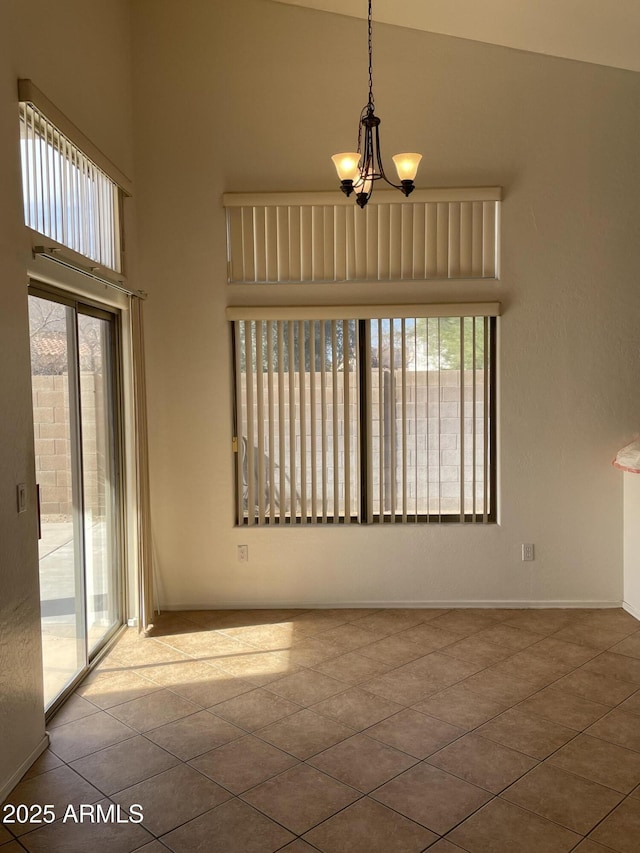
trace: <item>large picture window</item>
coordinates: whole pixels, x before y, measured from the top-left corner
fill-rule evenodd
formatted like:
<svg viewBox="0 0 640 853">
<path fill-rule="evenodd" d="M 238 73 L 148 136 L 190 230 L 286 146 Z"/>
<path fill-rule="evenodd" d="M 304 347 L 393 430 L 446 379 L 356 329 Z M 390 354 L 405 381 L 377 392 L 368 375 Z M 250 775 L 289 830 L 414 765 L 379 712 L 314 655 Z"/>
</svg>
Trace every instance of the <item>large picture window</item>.
<svg viewBox="0 0 640 853">
<path fill-rule="evenodd" d="M 235 387 L 236 512 L 239 525 L 347 523 L 490 522 L 496 519 L 495 364 L 496 317 L 499 305 L 468 305 L 342 308 L 228 309 L 234 332 Z"/>
</svg>

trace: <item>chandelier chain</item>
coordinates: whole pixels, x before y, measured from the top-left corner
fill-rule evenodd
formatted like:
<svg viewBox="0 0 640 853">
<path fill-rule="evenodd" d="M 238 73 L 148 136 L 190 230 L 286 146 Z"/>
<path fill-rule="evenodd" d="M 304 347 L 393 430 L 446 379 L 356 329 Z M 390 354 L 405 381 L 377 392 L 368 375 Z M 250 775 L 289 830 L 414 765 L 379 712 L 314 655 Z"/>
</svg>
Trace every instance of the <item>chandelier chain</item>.
<svg viewBox="0 0 640 853">
<path fill-rule="evenodd" d="M 372 70 L 372 0 L 368 0 L 368 62 L 369 84 L 369 91 L 368 106 L 373 113 L 374 108 L 373 85 Z"/>
</svg>

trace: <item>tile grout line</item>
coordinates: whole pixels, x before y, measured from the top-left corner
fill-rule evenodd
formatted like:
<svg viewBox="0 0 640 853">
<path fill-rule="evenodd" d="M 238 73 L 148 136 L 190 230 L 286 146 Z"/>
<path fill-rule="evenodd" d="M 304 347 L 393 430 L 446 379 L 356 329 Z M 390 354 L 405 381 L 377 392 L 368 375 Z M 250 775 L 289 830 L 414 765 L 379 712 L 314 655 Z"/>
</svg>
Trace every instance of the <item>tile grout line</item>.
<svg viewBox="0 0 640 853">
<path fill-rule="evenodd" d="M 540 686 L 538 690 L 526 697 L 526 699 L 512 704 L 506 709 L 497 713 L 494 717 L 491 717 L 478 725 L 471 729 L 466 729 L 459 735 L 451 741 L 438 749 L 434 750 L 434 752 L 422 759 L 417 758 L 409 753 L 406 753 L 402 750 L 396 748 L 398 747 L 390 747 L 393 749 L 415 760 L 415 764 L 411 766 L 414 767 L 421 763 L 429 763 L 428 759 L 441 750 L 454 743 L 469 734 L 476 733 L 476 736 L 482 737 L 482 735 L 477 733 L 477 729 L 484 725 L 493 719 L 495 719 L 507 711 L 517 709 L 519 705 L 527 699 L 537 695 L 545 690 L 546 688 L 551 687 L 558 681 L 565 677 L 563 674 L 553 681 L 547 684 Z M 464 657 L 463 659 L 457 658 L 452 655 L 447 655 L 446 649 L 449 647 L 466 639 L 468 639 L 485 630 L 489 629 L 493 626 L 485 625 L 484 627 L 478 628 L 470 633 L 458 638 L 457 638 L 444 646 L 439 647 L 435 649 L 430 649 L 429 651 L 423 652 L 423 649 L 416 646 L 416 649 L 423 653 L 417 657 L 409 660 L 391 665 L 386 661 L 383 661 L 383 665 L 391 667 L 384 673 L 382 675 L 392 674 L 403 667 L 409 664 L 413 660 L 418 660 L 429 655 L 435 653 L 433 652 L 441 653 L 446 656 L 451 658 L 453 662 L 453 660 L 460 660 L 465 661 Z M 148 742 L 153 744 L 159 748 L 164 749 L 146 736 L 149 732 L 154 731 L 161 728 L 166 725 L 169 725 L 174 722 L 178 722 L 183 719 L 188 719 L 188 718 L 204 711 L 208 712 L 218 719 L 225 720 L 225 718 L 220 716 L 215 713 L 215 709 L 216 705 L 221 704 L 225 701 L 231 701 L 229 700 L 221 700 L 221 702 L 214 703 L 214 705 L 205 707 L 198 703 L 192 702 L 196 709 L 191 713 L 172 721 L 169 721 L 166 723 L 161 724 L 153 729 L 150 729 L 144 732 L 140 732 L 136 730 L 131 726 L 132 734 L 131 736 L 115 743 L 123 743 L 132 738 L 138 736 L 144 737 Z M 144 673 L 139 671 L 140 667 L 143 666 L 153 667 L 154 666 L 169 665 L 173 663 L 179 663 L 180 661 L 152 662 L 146 664 L 142 664 L 134 665 L 130 664 L 125 661 L 119 662 L 116 658 L 114 661 L 115 663 L 124 667 L 123 671 L 132 671 L 141 677 L 149 682 L 149 684 L 154 686 L 157 689 L 151 693 L 145 695 L 153 695 L 153 692 L 156 692 L 160 690 L 167 690 L 180 698 L 185 699 L 181 694 L 177 693 L 171 689 L 171 685 L 164 685 L 158 682 L 153 681 L 153 679 Z M 389 634 L 378 637 L 375 635 L 373 636 L 371 642 L 367 645 L 371 645 L 377 642 L 394 637 L 398 637 L 407 631 L 411 630 L 412 627 L 416 627 L 420 625 L 428 625 L 432 622 L 443 616 L 445 616 L 451 613 L 464 613 L 464 610 L 459 611 L 453 610 L 448 610 L 445 614 L 440 614 L 432 619 L 424 619 L 416 625 L 401 628 L 398 630 L 393 631 Z M 470 678 L 474 676 L 485 672 L 488 670 L 490 670 L 504 661 L 496 662 L 483 665 L 480 670 L 456 682 L 450 684 L 444 685 L 433 694 L 431 694 L 423 699 L 419 700 L 419 702 L 423 702 L 430 698 L 437 696 L 441 693 L 452 687 L 462 684 Z M 353 737 L 359 735 L 370 737 L 367 733 L 370 729 L 382 722 L 386 720 L 390 719 L 397 714 L 401 713 L 406 710 L 410 710 L 419 713 L 425 713 L 420 711 L 411 705 L 408 705 L 404 702 L 402 702 L 402 711 L 394 711 L 387 716 L 373 723 L 365 728 L 357 729 L 352 732 L 354 733 L 348 736 Z M 363 691 L 369 693 L 373 698 L 385 701 L 390 701 L 385 697 L 367 690 L 367 687 L 360 686 L 372 679 L 365 679 L 362 681 L 353 683 L 343 682 L 345 685 L 345 689 L 340 691 L 336 694 L 332 694 L 337 696 L 341 695 L 349 691 L 349 690 L 358 689 Z M 391 777 L 380 785 L 368 792 L 363 792 L 353 789 L 353 790 L 357 792 L 359 796 L 353 802 L 334 813 L 329 817 L 319 822 L 322 823 L 326 821 L 324 820 L 329 820 L 336 814 L 354 804 L 361 801 L 363 798 L 367 797 L 376 790 L 391 781 L 398 776 L 412 768 L 408 768 Z M 316 753 L 313 753 L 309 756 L 303 759 L 298 758 L 298 756 L 295 756 L 280 747 L 276 747 L 274 748 L 279 749 L 284 753 L 290 755 L 297 763 L 294 767 L 300 766 L 302 764 L 309 767 L 313 767 L 313 765 L 309 765 L 308 762 L 310 759 L 332 748 L 340 743 L 344 742 L 347 738 L 338 741 L 333 745 L 320 750 Z M 352 625 L 358 621 L 363 618 L 368 618 L 365 616 L 361 616 L 359 617 L 353 617 L 340 625 L 321 629 L 320 630 L 305 636 L 302 641 L 308 638 L 313 639 L 321 639 L 322 634 L 339 627 L 344 627 L 350 625 Z M 620 643 L 624 639 L 631 636 L 637 632 L 637 628 L 624 637 L 620 640 L 616 640 L 609 646 L 604 649 L 596 649 L 594 654 L 592 658 L 580 665 L 574 667 L 567 673 L 564 675 L 569 675 L 576 671 L 580 669 L 588 662 L 598 657 L 608 651 L 614 646 Z M 124 700 L 126 702 L 118 703 L 110 708 L 101 708 L 93 703 L 89 697 L 86 701 L 91 703 L 96 708 L 95 712 L 88 714 L 74 720 L 69 721 L 69 723 L 77 722 L 77 721 L 86 717 L 90 717 L 96 714 L 101 712 L 106 714 L 113 719 L 118 720 L 118 722 L 124 722 L 113 714 L 110 713 L 111 709 L 127 703 L 127 701 L 134 701 L 136 700 Z M 286 719 L 304 709 L 312 710 L 314 713 L 318 713 L 322 716 L 326 717 L 328 719 L 333 720 L 335 719 L 330 716 L 314 710 L 312 707 L 313 704 L 318 704 L 318 702 L 315 702 L 310 705 L 301 705 L 293 700 L 289 699 L 285 700 L 291 702 L 294 704 L 298 705 L 298 710 L 294 711 L 293 710 L 290 714 L 286 714 L 282 717 L 272 723 L 270 723 L 260 728 L 266 728 L 271 725 L 272 725 L 280 720 Z M 559 633 L 566 627 L 566 625 L 557 629 L 550 634 L 540 634 L 540 640 L 538 640 L 528 646 L 523 647 L 519 649 L 515 649 L 503 660 L 507 661 L 512 658 L 519 653 L 527 651 L 531 646 L 547 638 L 553 638 L 555 634 Z M 546 761 L 559 750 L 570 743 L 572 743 L 576 738 L 585 733 L 585 729 L 581 729 L 583 730 L 576 731 L 576 733 L 571 739 L 561 746 L 552 752 L 542 760 L 533 758 L 538 762 L 535 767 L 528 771 L 520 777 L 518 777 L 519 779 L 523 778 L 542 764 Z M 71 762 L 63 759 L 55 753 L 52 748 L 52 753 L 58 757 L 62 763 L 61 767 L 62 766 L 67 766 L 75 773 L 83 779 L 90 784 L 99 792 L 111 802 L 111 797 L 115 796 L 118 792 L 110 795 L 106 794 L 96 785 L 95 785 L 87 779 L 77 770 L 71 766 Z M 184 662 L 189 662 L 194 661 L 203 663 L 205 665 L 210 665 L 214 668 L 216 668 L 216 664 L 208 664 L 207 661 L 203 661 L 201 657 L 198 657 L 192 654 L 183 652 L 179 649 L 176 650 L 175 647 L 171 646 L 170 643 L 164 642 L 160 639 L 159 641 L 161 646 L 167 648 L 172 648 L 180 654 L 185 656 Z M 245 734 L 238 736 L 238 738 L 233 738 L 229 743 L 242 737 L 251 736 L 256 738 L 262 742 L 267 744 L 273 748 L 274 745 L 262 739 L 259 734 L 260 729 L 245 729 L 244 726 L 240 726 L 236 723 L 232 723 L 235 725 L 245 733 Z M 269 690 L 269 685 L 280 679 L 280 678 L 261 684 L 252 684 L 248 691 L 245 692 L 248 693 L 258 689 L 262 689 L 271 694 L 275 696 L 279 695 Z M 190 766 L 189 761 L 193 761 L 193 760 L 201 755 L 203 755 L 213 750 L 207 750 L 203 753 L 199 753 L 199 754 L 188 759 L 183 759 L 168 750 L 163 750 L 174 757 L 180 764 Z M 340 657 L 345 654 L 352 653 L 358 654 L 358 650 L 361 648 L 366 648 L 366 646 L 359 646 L 351 650 L 349 648 L 345 651 L 339 652 L 322 660 L 327 661 L 334 659 L 336 657 Z M 526 630 L 532 633 L 539 633 L 535 631 L 531 632 L 529 628 L 525 629 L 519 628 L 517 626 L 508 624 L 508 620 L 512 617 L 507 617 L 507 619 L 500 620 L 495 618 L 495 627 L 502 625 L 508 625 L 508 627 L 513 628 L 517 630 Z M 317 663 L 311 664 L 300 664 L 298 669 L 294 670 L 297 672 L 318 672 L 312 668 L 322 662 L 324 661 L 318 661 Z M 87 754 L 87 756 L 79 756 L 78 758 L 74 758 L 73 761 L 77 761 L 81 758 L 87 757 L 90 755 L 94 755 L 104 749 L 107 749 L 111 746 L 113 746 L 117 744 L 108 744 L 108 745 L 92 751 Z M 194 622 L 193 624 L 197 627 L 204 633 L 210 631 L 220 632 L 220 633 L 224 634 L 224 629 L 209 629 Z M 493 798 L 488 802 L 491 803 L 495 799 L 501 795 L 511 784 L 515 784 L 516 780 L 507 786 L 500 792 L 498 794 L 488 791 L 487 792 Z M 267 654 L 278 650 L 269 649 L 265 649 L 255 645 L 250 642 L 248 644 L 254 646 L 256 652 L 267 653 Z M 602 715 L 603 717 L 608 715 L 611 711 L 615 710 L 622 704 L 626 701 L 626 697 L 612 707 L 610 706 L 608 711 Z M 253 789 L 249 788 L 246 792 L 241 792 L 241 794 L 232 794 L 234 793 L 229 791 L 231 796 L 228 801 L 232 801 L 232 799 L 237 799 L 246 802 L 241 799 L 242 795 Z M 628 794 L 624 795 L 621 801 L 617 805 L 613 807 L 612 811 L 616 809 L 622 803 L 629 799 L 635 788 Z M 576 618 L 575 622 L 579 623 L 583 619 L 587 619 L 592 614 L 582 614 Z M 232 673 L 226 673 L 230 679 L 234 680 L 235 679 L 242 680 L 242 676 L 236 676 Z M 584 779 L 588 777 L 582 777 L 570 771 L 563 771 L 580 779 Z M 475 814 L 479 809 L 484 808 L 484 805 L 488 805 L 488 803 L 481 806 L 473 812 L 466 816 L 464 820 L 471 816 L 471 814 Z M 569 691 L 561 691 L 563 692 L 567 692 L 571 695 L 583 699 L 587 698 L 578 694 L 574 694 Z M 335 777 L 332 777 L 330 773 L 325 773 L 330 778 L 336 778 L 337 781 L 344 785 L 345 783 Z M 546 719 L 535 714 L 535 712 L 530 712 L 535 718 L 540 719 Z M 267 782 L 271 779 L 278 778 L 276 777 L 282 774 L 278 773 L 271 777 L 268 777 Z M 609 791 L 610 790 L 614 791 L 618 794 L 622 794 L 624 792 L 615 791 L 615 789 L 608 788 L 607 786 L 602 787 L 607 787 Z M 423 714 L 428 717 L 431 716 L 435 719 L 440 719 L 435 715 Z M 624 653 L 620 653 L 632 660 L 634 659 L 632 655 L 624 655 Z M 214 750 L 220 748 L 226 744 L 221 744 L 213 748 Z M 458 777 L 455 773 L 450 773 L 453 777 L 462 779 L 462 777 Z M 518 750 L 512 750 L 519 753 L 523 755 L 527 755 L 526 753 L 522 753 Z M 423 826 L 419 822 L 413 821 L 411 822 L 415 823 L 419 826 Z M 540 815 L 536 816 L 545 820 L 549 820 L 548 818 L 544 818 Z M 609 742 L 602 738 L 597 738 L 604 742 L 609 743 Z M 205 774 L 201 773 L 202 777 L 209 779 Z M 613 676 L 620 681 L 624 681 L 624 679 L 617 678 L 617 676 Z M 152 774 L 152 776 L 147 778 L 152 778 L 155 776 L 161 774 Z M 405 815 L 401 815 L 409 820 L 413 820 Z M 221 786 L 223 789 L 228 791 L 223 784 Z M 474 783 L 469 783 L 468 780 L 462 780 L 470 784 L 476 784 Z M 382 613 L 385 611 L 378 610 L 377 613 Z M 275 622 L 273 623 L 266 623 L 276 625 L 279 623 Z M 511 678 L 515 678 L 518 680 L 515 676 L 506 676 Z M 483 790 L 487 790 L 482 788 L 483 786 L 476 786 Z M 514 749 L 511 747 L 506 747 L 506 745 L 502 745 L 509 749 Z M 607 815 L 600 821 L 605 820 L 608 815 Z M 446 722 L 451 725 L 448 721 L 444 720 L 441 722 Z M 529 812 L 535 815 L 538 814 L 535 812 Z M 476 662 L 470 661 L 466 661 L 469 663 L 474 663 Z M 219 668 L 223 673 L 224 671 L 220 666 Z M 597 737 L 597 735 L 589 735 L 592 737 Z M 376 615 L 368 613 L 368 616 Z M 187 617 L 185 617 L 185 621 L 189 621 Z M 582 645 L 579 643 L 573 643 L 576 645 Z M 470 689 L 474 692 L 472 686 L 468 689 Z M 273 820 L 270 816 L 266 816 L 271 820 Z M 601 675 L 598 673 L 591 673 L 597 675 Z M 521 711 L 521 713 L 528 713 L 525 711 Z M 314 612 L 309 610 L 304 612 Z M 359 655 L 362 657 L 366 657 L 365 655 Z M 192 768 L 199 772 L 197 768 Z M 264 783 L 259 783 L 256 787 Z M 385 804 L 385 807 L 390 808 L 390 807 Z M 154 837 L 158 837 L 152 833 L 151 833 Z M 246 695 L 244 694 L 239 694 L 239 696 Z M 341 719 L 337 721 L 342 723 Z M 318 770 L 318 768 L 313 768 L 314 770 Z M 324 773 L 324 771 L 318 771 L 318 772 Z M 535 656 L 535 652 L 531 653 Z M 398 814 L 402 814 L 401 812 L 397 812 Z M 562 826 L 562 824 L 558 824 L 556 825 Z M 159 638 L 151 638 L 150 639 L 157 639 Z M 570 641 L 562 641 L 565 642 L 572 642 Z M 310 829 L 305 831 L 307 832 L 311 830 Z M 229 637 L 231 635 L 224 635 Z M 323 701 L 321 698 L 319 702 Z M 388 747 L 392 745 L 387 744 Z M 51 771 L 44 771 L 45 773 Z M 254 805 L 250 807 L 255 808 Z M 523 810 L 528 811 L 527 808 Z M 555 823 L 554 820 L 550 822 Z M 145 698 L 144 697 L 137 697 L 139 698 Z M 593 780 L 587 780 L 588 781 L 595 781 Z M 431 627 L 437 627 L 436 625 Z M 248 651 L 247 654 L 251 654 Z M 215 660 L 219 660 L 216 657 Z M 555 689 L 561 689 L 560 687 Z M 73 695 L 79 695 L 78 693 Z M 284 696 L 279 698 L 285 698 Z M 185 701 L 191 701 L 190 699 Z M 625 746 L 620 748 L 626 748 Z M 443 772 L 449 772 L 448 770 Z M 36 775 L 42 775 L 41 773 Z M 36 830 L 30 830 L 31 832 Z M 302 837 L 301 835 L 296 837 Z M 589 648 L 594 648 L 592 647 L 586 647 Z M 586 700 L 589 701 L 594 701 L 592 700 Z M 601 783 L 595 783 L 598 784 L 603 784 Z M 339 681 L 341 679 L 336 679 Z M 66 723 L 62 725 L 67 725 Z M 491 740 L 486 738 L 485 738 L 487 740 Z M 562 770 L 564 768 L 559 768 Z M 278 821 L 273 821 L 276 823 Z M 430 827 L 425 827 L 428 829 Z M 205 811 L 203 814 L 207 812 Z M 316 826 L 320 824 L 316 824 Z"/>
</svg>

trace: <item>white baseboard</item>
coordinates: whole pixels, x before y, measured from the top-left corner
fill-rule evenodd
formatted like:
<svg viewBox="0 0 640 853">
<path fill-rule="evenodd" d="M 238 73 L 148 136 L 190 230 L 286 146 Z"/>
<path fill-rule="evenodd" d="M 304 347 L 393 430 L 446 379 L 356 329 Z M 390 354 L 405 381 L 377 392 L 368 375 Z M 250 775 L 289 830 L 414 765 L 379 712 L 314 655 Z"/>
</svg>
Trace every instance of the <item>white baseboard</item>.
<svg viewBox="0 0 640 853">
<path fill-rule="evenodd" d="M 627 602 L 622 602 L 622 606 L 624 610 L 637 619 L 640 620 L 640 609 L 631 604 Z"/>
<path fill-rule="evenodd" d="M 0 804 L 4 801 L 22 778 L 40 756 L 49 746 L 49 736 L 46 732 L 39 743 L 8 780 L 3 785 L 0 789 Z"/>
<path fill-rule="evenodd" d="M 619 608 L 624 605 L 618 600 L 605 601 L 577 600 L 467 600 L 420 601 L 403 601 L 307 602 L 300 601 L 262 602 L 220 602 L 172 605 L 160 605 L 160 612 L 190 610 L 265 609 L 328 609 L 365 608 L 386 609 L 390 608 L 451 609 L 479 608 L 486 609 L 526 609 L 533 608 L 586 609 Z"/>
</svg>

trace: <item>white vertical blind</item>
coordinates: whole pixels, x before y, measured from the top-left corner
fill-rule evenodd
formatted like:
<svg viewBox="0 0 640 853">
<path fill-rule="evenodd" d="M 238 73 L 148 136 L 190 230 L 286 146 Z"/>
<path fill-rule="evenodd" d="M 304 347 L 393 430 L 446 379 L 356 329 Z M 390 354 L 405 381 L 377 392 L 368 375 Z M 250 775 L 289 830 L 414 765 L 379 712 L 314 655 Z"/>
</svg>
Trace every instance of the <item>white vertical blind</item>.
<svg viewBox="0 0 640 853">
<path fill-rule="evenodd" d="M 237 510 L 240 523 L 252 525 L 293 523 L 348 522 L 357 517 L 357 437 L 357 374 L 350 364 L 356 341 L 355 321 L 289 320 L 238 320 L 234 327 L 236 372 L 236 428 L 238 436 L 238 493 Z"/>
<path fill-rule="evenodd" d="M 492 515 L 491 478 L 492 417 L 489 395 L 493 394 L 491 357 L 493 328 L 489 318 L 463 317 L 392 318 L 369 321 L 372 358 L 377 367 L 371 371 L 373 436 L 370 465 L 378 474 L 378 485 L 372 492 L 374 521 L 402 522 L 424 520 L 488 521 Z"/>
<path fill-rule="evenodd" d="M 21 103 L 19 113 L 23 195 L 25 225 L 82 255 L 116 272 L 121 272 L 120 211 L 120 194 L 117 184 L 56 128 L 50 120 L 31 104 Z"/>
<path fill-rule="evenodd" d="M 396 457 L 397 450 L 396 437 L 397 420 L 390 404 L 389 408 L 391 417 L 387 417 L 388 413 L 385 409 L 385 425 L 389 425 L 388 435 L 383 432 L 383 438 L 385 442 L 385 451 L 388 446 L 388 454 L 385 460 L 385 476 L 390 486 L 390 507 L 394 508 L 390 515 L 390 520 L 394 523 L 396 518 L 397 492 Z M 386 400 L 395 402 L 396 394 L 395 332 L 393 319 L 389 319 L 390 340 L 394 343 L 388 347 L 389 361 L 388 365 L 389 371 L 388 376 L 389 380 Z"/>
<path fill-rule="evenodd" d="M 298 379 L 300 407 L 300 413 L 298 429 L 299 439 L 300 479 L 300 489 L 301 497 L 300 518 L 303 525 L 307 520 L 307 439 L 306 416 L 306 366 L 305 321 L 298 321 Z"/>
<path fill-rule="evenodd" d="M 321 281 L 486 278 L 498 278 L 498 212 L 501 196 L 500 188 L 463 189 L 415 191 L 409 199 L 398 201 L 399 193 L 379 190 L 363 211 L 350 200 L 327 193 L 252 195 L 246 194 L 225 194 L 229 280 L 233 282 L 317 282 Z"/>
<path fill-rule="evenodd" d="M 324 308 L 276 309 L 228 308 L 235 335 L 238 522 L 246 525 L 342 522 L 402 523 L 439 521 L 482 522 L 495 521 L 495 316 L 500 312 L 497 304 L 453 306 L 360 306 L 361 319 L 352 318 L 355 306 L 344 309 L 347 318 L 323 317 Z M 281 312 L 277 320 L 269 312 Z"/>
</svg>

